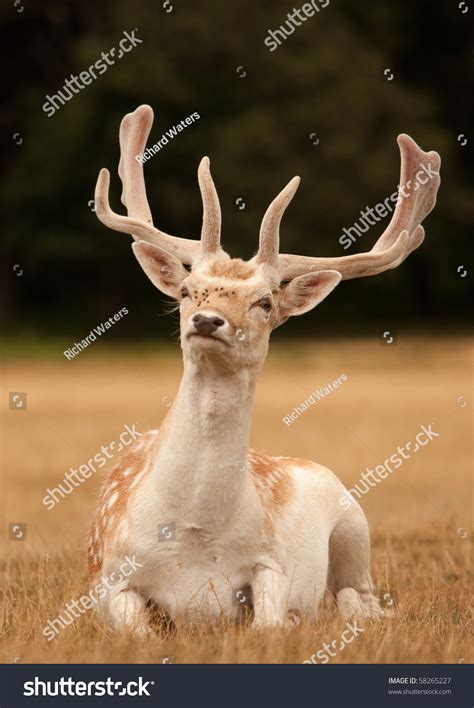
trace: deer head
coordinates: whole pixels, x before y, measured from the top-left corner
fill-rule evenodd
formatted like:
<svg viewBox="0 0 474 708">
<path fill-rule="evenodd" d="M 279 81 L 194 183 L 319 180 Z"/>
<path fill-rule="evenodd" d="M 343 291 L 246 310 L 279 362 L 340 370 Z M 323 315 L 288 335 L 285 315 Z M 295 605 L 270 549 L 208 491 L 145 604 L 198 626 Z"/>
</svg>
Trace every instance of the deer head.
<svg viewBox="0 0 474 708">
<path fill-rule="evenodd" d="M 249 261 L 230 258 L 220 246 L 221 214 L 219 200 L 210 172 L 209 158 L 204 157 L 199 165 L 198 179 L 203 205 L 203 221 L 200 241 L 172 236 L 154 227 L 147 200 L 142 165 L 134 157 L 144 150 L 153 120 L 153 111 L 144 104 L 123 118 L 120 129 L 121 154 L 118 171 L 123 184 L 122 201 L 127 210 L 127 217 L 111 211 L 108 196 L 110 175 L 107 169 L 101 169 L 96 186 L 95 201 L 97 217 L 111 229 L 133 235 L 135 242 L 131 248 L 144 271 L 159 290 L 179 302 L 181 325 L 181 344 L 185 358 L 231 369 L 249 367 L 259 369 L 265 360 L 271 331 L 292 316 L 303 314 L 316 306 L 344 279 L 373 275 L 398 266 L 425 238 L 421 223 L 434 207 L 439 183 L 440 156 L 435 152 L 423 152 L 410 137 L 403 134 L 398 137 L 401 159 L 400 194 L 390 223 L 369 252 L 336 258 L 320 258 L 279 253 L 279 229 L 282 216 L 298 187 L 300 179 L 295 176 L 269 206 L 262 220 L 258 253 Z"/>
</svg>

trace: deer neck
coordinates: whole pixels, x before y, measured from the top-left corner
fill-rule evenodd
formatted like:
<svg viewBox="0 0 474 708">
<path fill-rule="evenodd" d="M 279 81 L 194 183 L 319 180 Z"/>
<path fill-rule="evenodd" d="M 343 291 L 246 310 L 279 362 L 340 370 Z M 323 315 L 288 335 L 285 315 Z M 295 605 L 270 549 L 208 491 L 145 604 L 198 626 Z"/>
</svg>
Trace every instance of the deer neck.
<svg viewBox="0 0 474 708">
<path fill-rule="evenodd" d="M 185 361 L 183 378 L 175 401 L 162 426 L 155 470 L 160 497 L 166 497 L 170 518 L 178 518 L 190 524 L 212 526 L 226 518 L 232 517 L 241 506 L 250 502 L 250 480 L 247 465 L 251 419 L 254 401 L 257 374 L 247 370 L 217 372 L 214 368 L 195 362 Z"/>
</svg>

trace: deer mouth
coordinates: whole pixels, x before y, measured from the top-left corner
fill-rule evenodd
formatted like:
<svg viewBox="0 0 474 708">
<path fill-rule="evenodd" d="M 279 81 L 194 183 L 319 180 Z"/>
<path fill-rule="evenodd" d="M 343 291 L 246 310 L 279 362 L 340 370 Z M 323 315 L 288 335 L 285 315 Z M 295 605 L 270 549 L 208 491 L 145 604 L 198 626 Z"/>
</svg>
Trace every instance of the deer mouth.
<svg viewBox="0 0 474 708">
<path fill-rule="evenodd" d="M 192 332 L 188 335 L 188 339 L 194 338 L 198 338 L 202 340 L 217 342 L 224 344 L 227 346 L 229 346 L 228 342 L 221 338 L 212 334 L 208 334 L 196 332 Z"/>
</svg>

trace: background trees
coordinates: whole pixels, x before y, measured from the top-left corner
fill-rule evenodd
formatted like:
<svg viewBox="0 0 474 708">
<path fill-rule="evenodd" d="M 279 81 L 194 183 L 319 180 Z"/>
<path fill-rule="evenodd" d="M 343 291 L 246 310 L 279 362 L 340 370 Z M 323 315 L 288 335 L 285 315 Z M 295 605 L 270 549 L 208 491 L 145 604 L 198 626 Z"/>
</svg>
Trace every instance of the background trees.
<svg viewBox="0 0 474 708">
<path fill-rule="evenodd" d="M 428 218 L 426 243 L 400 269 L 379 277 L 344 284 L 335 291 L 330 304 L 286 326 L 282 336 L 349 331 L 361 334 L 387 327 L 446 328 L 463 326 L 467 313 L 471 273 L 461 279 L 457 266 L 469 267 L 469 232 L 474 216 L 469 190 L 471 145 L 468 123 L 472 58 L 468 53 L 471 13 L 463 14 L 456 3 L 394 3 L 334 1 L 302 25 L 273 53 L 263 44 L 267 31 L 282 24 L 293 7 L 282 0 L 195 3 L 173 0 L 173 13 L 165 14 L 161 3 L 105 0 L 98 4 L 49 0 L 18 13 L 13 6 L 1 9 L 5 75 L 2 131 L 6 142 L 1 190 L 5 207 L 2 222 L 3 313 L 8 332 L 80 337 L 125 305 L 131 311 L 113 337 L 169 336 L 175 323 L 157 316 L 163 311 L 160 299 L 131 256 L 129 237 L 106 231 L 89 207 L 99 167 L 107 166 L 113 170 L 112 203 L 119 208 L 118 129 L 121 116 L 145 101 L 156 110 L 150 142 L 195 110 L 202 117 L 146 163 L 145 171 L 155 223 L 171 233 L 198 237 L 202 213 L 195 172 L 201 155 L 209 154 L 223 209 L 223 244 L 231 254 L 249 258 L 256 249 L 260 220 L 269 201 L 294 173 L 303 176 L 299 192 L 283 220 L 282 250 L 321 255 L 338 255 L 344 252 L 338 240 L 344 227 L 352 225 L 366 206 L 373 206 L 395 190 L 399 174 L 399 156 L 395 140 L 398 132 L 409 132 L 424 149 L 435 149 L 442 154 L 442 182 L 436 211 Z M 47 94 L 55 93 L 68 77 L 89 67 L 110 47 L 117 46 L 123 31 L 136 29 L 142 42 L 50 118 L 41 109 Z M 359 239 L 350 252 L 369 249 L 389 219 L 385 219 Z M 246 203 L 243 210 L 234 203 L 239 196 Z"/>
</svg>

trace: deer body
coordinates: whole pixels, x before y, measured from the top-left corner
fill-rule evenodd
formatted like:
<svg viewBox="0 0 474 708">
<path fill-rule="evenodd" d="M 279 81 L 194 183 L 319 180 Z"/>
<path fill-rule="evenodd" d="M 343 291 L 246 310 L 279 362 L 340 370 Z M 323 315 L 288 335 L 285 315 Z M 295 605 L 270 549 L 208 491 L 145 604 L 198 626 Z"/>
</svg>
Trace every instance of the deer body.
<svg viewBox="0 0 474 708">
<path fill-rule="evenodd" d="M 335 527 L 348 516 L 339 503 L 344 487 L 331 472 L 314 463 L 288 458 L 270 458 L 248 450 L 249 427 L 255 382 L 246 380 L 237 372 L 234 381 L 205 381 L 198 371 L 185 372 L 179 394 L 160 432 L 150 432 L 136 447 L 145 449 L 146 463 L 141 460 L 131 474 L 136 479 L 145 472 L 129 495 L 123 513 L 127 530 L 124 538 L 113 527 L 109 536 L 108 525 L 114 511 L 113 503 L 105 514 L 107 526 L 102 538 L 108 554 L 95 549 L 107 561 L 100 571 L 109 577 L 124 554 L 134 554 L 141 567 L 130 580 L 139 597 L 151 599 L 175 619 L 212 622 L 224 617 L 237 618 L 240 600 L 250 586 L 254 603 L 261 584 L 268 584 L 281 600 L 278 606 L 269 608 L 262 619 L 272 624 L 285 624 L 287 608 L 312 617 L 316 616 L 327 585 L 329 541 Z M 363 551 L 367 556 L 364 567 L 368 565 L 368 534 L 365 519 L 359 506 L 355 504 L 353 529 L 362 534 Z M 128 459 L 112 475 L 102 503 L 106 509 L 118 486 L 113 484 L 127 469 Z M 171 539 L 159 538 L 158 528 L 172 528 Z M 123 595 L 124 589 L 120 585 L 115 591 Z M 112 615 L 110 620 L 117 625 L 117 618 Z"/>
<path fill-rule="evenodd" d="M 128 218 L 115 215 L 107 204 L 108 172 L 101 171 L 96 192 L 96 207 L 99 218 L 114 229 L 133 234 L 135 256 L 150 279 L 161 291 L 180 302 L 181 342 L 184 358 L 184 372 L 178 395 L 159 431 L 150 431 L 139 440 L 107 478 L 89 538 L 89 567 L 91 582 L 112 575 L 123 555 L 134 555 L 138 568 L 131 576 L 113 584 L 100 604 L 103 615 L 114 628 L 148 632 L 147 602 L 152 601 L 177 621 L 209 623 L 224 618 L 238 619 L 243 597 L 250 601 L 256 628 L 288 624 L 291 613 L 316 618 L 326 594 L 332 595 L 345 618 L 354 615 L 377 616 L 383 614 L 371 589 L 369 532 L 366 518 L 355 499 L 348 509 L 339 502 L 348 492 L 330 471 L 311 461 L 263 455 L 248 449 L 256 380 L 265 360 L 271 331 L 291 316 L 302 314 L 321 302 L 342 279 L 376 273 L 399 264 L 424 238 L 421 220 L 433 208 L 439 177 L 412 196 L 411 204 L 398 204 L 390 225 L 370 253 L 336 259 L 316 259 L 278 254 L 280 220 L 299 183 L 295 177 L 274 201 L 263 218 L 258 256 L 248 262 L 232 259 L 220 248 L 220 207 L 206 157 L 198 172 L 204 208 L 201 242 L 174 238 L 153 227 L 144 189 L 142 166 L 132 158 L 144 148 L 152 120 L 151 108 L 143 106 L 123 119 L 120 135 L 122 153 L 119 170 L 124 187 L 122 199 L 128 210 Z M 403 183 L 416 167 L 420 158 L 439 168 L 437 153 L 424 153 L 406 136 L 401 137 Z"/>
<path fill-rule="evenodd" d="M 159 472 L 155 472 L 137 491 L 129 512 L 131 526 L 137 529 L 132 548 L 143 568 L 133 581 L 144 597 L 150 598 L 176 620 L 213 622 L 225 617 L 237 619 L 240 597 L 250 594 L 246 588 L 250 587 L 254 604 L 261 584 L 268 585 L 267 593 L 279 597 L 281 602 L 257 619 L 271 625 L 285 624 L 288 610 L 295 610 L 312 618 L 317 616 L 327 583 L 329 538 L 344 514 L 338 502 L 343 490 L 342 485 L 327 471 L 309 463 L 305 465 L 269 457 L 275 473 L 283 470 L 285 482 L 291 490 L 291 498 L 276 511 L 273 520 L 278 529 L 266 529 L 262 502 L 251 469 L 241 474 L 246 490 L 224 521 L 215 517 L 220 510 L 212 498 L 206 503 L 166 505 L 158 502 L 158 508 L 151 509 L 150 500 L 167 496 L 167 488 L 155 487 Z M 157 527 L 169 524 L 170 510 L 180 521 L 175 524 L 172 541 L 157 541 Z M 214 523 L 200 520 L 214 514 Z"/>
</svg>

